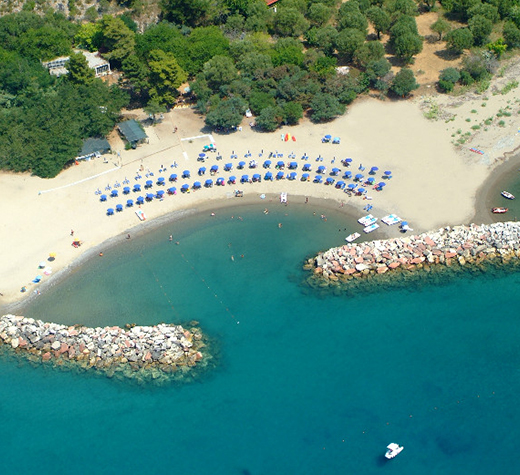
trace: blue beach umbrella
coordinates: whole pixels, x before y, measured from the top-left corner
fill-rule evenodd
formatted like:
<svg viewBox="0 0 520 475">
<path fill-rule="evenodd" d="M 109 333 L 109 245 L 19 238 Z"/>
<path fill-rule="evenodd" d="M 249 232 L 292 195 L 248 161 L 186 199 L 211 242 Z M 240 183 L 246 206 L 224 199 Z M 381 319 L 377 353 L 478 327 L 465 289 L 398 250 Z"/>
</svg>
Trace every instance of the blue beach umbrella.
<svg viewBox="0 0 520 475">
<path fill-rule="evenodd" d="M 326 183 L 329 184 L 333 184 L 335 180 L 333 179 L 335 178 L 329 177 L 326 179 Z"/>
<path fill-rule="evenodd" d="M 154 195 L 151 193 L 147 193 L 146 196 L 146 201 L 152 201 L 154 199 Z"/>
<path fill-rule="evenodd" d="M 314 179 L 315 184 L 316 183 L 320 183 L 322 182 L 322 178 L 324 178 L 320 175 L 316 175 Z"/>
<path fill-rule="evenodd" d="M 127 207 L 132 207 L 134 205 L 134 201 L 132 199 L 128 199 L 126 203 Z"/>
<path fill-rule="evenodd" d="M 153 186 L 153 181 L 151 180 L 147 180 L 145 183 L 145 188 L 149 188 Z"/>
<path fill-rule="evenodd" d="M 265 160 L 263 166 L 265 168 L 270 168 L 272 162 L 270 161 L 272 160 Z"/>
<path fill-rule="evenodd" d="M 352 172 L 348 171 L 345 171 L 343 175 L 343 178 L 348 179 L 350 179 L 352 176 Z"/>
<path fill-rule="evenodd" d="M 375 166 L 371 167 L 371 168 L 369 173 L 372 174 L 376 174 L 374 173 L 380 169 L 376 166 Z"/>
<path fill-rule="evenodd" d="M 157 184 L 160 185 L 164 185 L 165 181 L 165 178 L 163 177 L 159 177 L 157 180 Z"/>
<path fill-rule="evenodd" d="M 310 177 L 310 174 L 308 173 L 304 173 L 302 176 L 301 180 L 304 181 L 308 181 Z"/>
<path fill-rule="evenodd" d="M 205 187 L 212 187 L 213 185 L 213 180 L 209 179 L 208 178 L 205 182 Z"/>
<path fill-rule="evenodd" d="M 304 163 L 302 170 L 305 171 L 311 171 L 311 164 L 307 163 L 305 165 Z"/>
<path fill-rule="evenodd" d="M 292 169 L 296 169 L 298 165 L 297 162 L 293 162 L 295 161 L 289 163 L 289 168 Z"/>
<path fill-rule="evenodd" d="M 109 215 L 109 216 L 114 214 L 114 209 L 112 208 L 108 208 L 107 211 L 107 215 Z"/>
<path fill-rule="evenodd" d="M 361 188 L 358 188 L 357 192 L 361 194 L 364 193 L 365 193 L 366 190 L 364 188 L 360 187 Z"/>
<path fill-rule="evenodd" d="M 385 185 L 386 187 L 386 183 L 382 182 L 381 182 L 376 185 L 380 188 L 384 187 Z"/>
<path fill-rule="evenodd" d="M 375 182 L 375 178 L 371 177 L 370 176 L 367 180 L 367 182 L 370 186 L 371 185 Z"/>
<path fill-rule="evenodd" d="M 284 173 L 285 172 L 279 171 L 276 176 L 276 179 L 279 180 L 284 178 Z"/>
<path fill-rule="evenodd" d="M 353 183 L 349 184 L 347 186 L 348 189 L 353 190 L 355 189 L 357 185 Z"/>
<path fill-rule="evenodd" d="M 232 167 L 232 163 L 227 163 L 226 165 L 225 163 L 224 170 L 227 171 L 231 171 L 233 166 Z"/>
<path fill-rule="evenodd" d="M 234 176 L 230 176 L 228 181 L 233 184 L 236 183 L 236 177 Z"/>
<path fill-rule="evenodd" d="M 325 134 L 325 139 L 331 140 L 330 139 L 333 137 L 331 135 L 327 134 L 326 136 Z"/>
<path fill-rule="evenodd" d="M 111 197 L 118 197 L 118 191 L 114 189 L 114 190 L 111 191 Z"/>
<path fill-rule="evenodd" d="M 217 172 L 219 168 L 218 165 L 213 165 L 210 170 L 213 172 Z"/>
<path fill-rule="evenodd" d="M 322 165 L 320 165 L 317 170 L 319 174 L 320 173 L 325 173 L 326 169 L 326 167 Z"/>
<path fill-rule="evenodd" d="M 188 170 L 184 170 L 182 176 L 184 178 L 190 178 L 190 171 Z"/>
<path fill-rule="evenodd" d="M 189 189 L 189 185 L 187 184 L 183 184 L 181 187 L 181 191 L 183 192 L 187 192 Z"/>
<path fill-rule="evenodd" d="M 240 182 L 243 183 L 249 182 L 249 176 L 247 175 L 242 175 Z"/>
<path fill-rule="evenodd" d="M 335 167 L 334 169 L 333 167 L 331 173 L 334 175 L 338 175 L 340 171 L 340 169 Z"/>
<path fill-rule="evenodd" d="M 203 161 L 206 159 L 206 154 L 204 153 L 199 153 L 198 160 Z"/>
<path fill-rule="evenodd" d="M 273 175 L 271 171 L 269 171 L 265 174 L 264 179 L 267 180 L 271 180 L 272 182 L 273 178 Z"/>
<path fill-rule="evenodd" d="M 198 171 L 198 175 L 200 176 L 204 175 L 206 171 L 206 167 L 200 167 Z"/>
<path fill-rule="evenodd" d="M 122 212 L 123 210 L 123 205 L 121 204 L 117 204 L 116 207 L 116 212 Z"/>
<path fill-rule="evenodd" d="M 164 190 L 158 190 L 156 194 L 157 199 L 158 198 L 162 198 L 165 192 Z"/>
<path fill-rule="evenodd" d="M 278 161 L 277 163 L 277 167 L 279 168 L 283 168 L 285 167 L 285 163 L 282 161 Z"/>
<path fill-rule="evenodd" d="M 244 161 L 240 161 L 238 165 L 238 169 L 243 169 L 246 163 Z"/>
<path fill-rule="evenodd" d="M 390 171 L 384 171 L 384 175 L 389 176 L 393 175 L 392 174 L 392 172 Z"/>
<path fill-rule="evenodd" d="M 196 181 L 195 183 L 194 181 L 193 187 L 194 189 L 198 189 L 201 188 L 201 183 L 200 181 Z"/>
<path fill-rule="evenodd" d="M 295 180 L 297 176 L 297 173 L 295 172 L 291 172 L 289 175 L 289 179 L 291 180 Z"/>
<path fill-rule="evenodd" d="M 136 200 L 136 203 L 139 205 L 144 204 L 144 202 L 145 200 L 143 196 L 139 196 Z"/>
<path fill-rule="evenodd" d="M 123 190 L 123 194 L 129 194 L 131 190 L 130 191 L 130 187 L 124 187 Z"/>
<path fill-rule="evenodd" d="M 133 191 L 136 192 L 140 192 L 141 190 L 141 185 L 139 184 L 135 184 L 133 188 Z"/>
<path fill-rule="evenodd" d="M 171 182 L 173 182 L 177 181 L 177 174 L 171 174 L 169 178 L 170 183 Z"/>
<path fill-rule="evenodd" d="M 346 162 L 347 164 L 352 162 L 353 161 L 352 158 L 345 158 L 344 160 L 345 164 Z"/>
<path fill-rule="evenodd" d="M 363 175 L 361 174 L 356 174 L 355 177 L 356 180 L 359 180 L 363 179 Z"/>
<path fill-rule="evenodd" d="M 252 180 L 255 181 L 260 181 L 261 179 L 261 175 L 259 174 L 253 174 Z"/>
<path fill-rule="evenodd" d="M 105 202 L 103 201 L 107 201 L 107 196 L 106 194 L 102 194 L 100 197 L 100 201 Z"/>
<path fill-rule="evenodd" d="M 168 188 L 167 193 L 168 191 L 168 194 L 172 195 L 176 193 L 176 187 L 172 187 Z"/>
<path fill-rule="evenodd" d="M 336 188 L 338 188 L 343 189 L 345 186 L 345 182 L 343 181 L 338 181 L 336 184 Z"/>
<path fill-rule="evenodd" d="M 220 186 L 224 185 L 225 183 L 225 181 L 223 177 L 219 177 L 216 181 L 216 184 Z"/>
</svg>

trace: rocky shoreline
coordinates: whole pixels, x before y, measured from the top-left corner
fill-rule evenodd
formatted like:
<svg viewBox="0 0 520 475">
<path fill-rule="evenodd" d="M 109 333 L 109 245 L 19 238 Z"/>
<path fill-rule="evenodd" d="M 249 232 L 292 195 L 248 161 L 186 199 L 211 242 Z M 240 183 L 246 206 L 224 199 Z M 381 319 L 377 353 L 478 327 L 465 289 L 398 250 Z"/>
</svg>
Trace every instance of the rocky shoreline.
<svg viewBox="0 0 520 475">
<path fill-rule="evenodd" d="M 480 272 L 491 267 L 518 266 L 520 262 L 520 223 L 514 222 L 500 222 L 489 225 L 477 225 L 446 227 L 434 232 L 400 238 L 370 241 L 333 248 L 321 253 L 305 262 L 304 269 L 313 273 L 305 282 L 308 287 L 332 290 L 339 294 L 346 290 L 365 288 L 367 283 L 387 287 L 396 286 L 422 278 L 427 275 L 439 281 L 451 274 L 467 271 Z"/>
<path fill-rule="evenodd" d="M 5 315 L 0 318 L 0 345 L 10 347 L 16 354 L 36 363 L 48 363 L 68 369 L 91 370 L 109 377 L 124 380 L 133 380 L 139 383 L 164 383 L 173 379 L 178 380 L 193 372 L 196 366 L 200 369 L 206 365 L 211 358 L 207 353 L 202 351 L 205 346 L 203 334 L 197 326 L 198 322 L 191 322 L 189 331 L 180 325 L 162 324 L 154 326 L 136 326 L 128 325 L 125 329 L 117 327 L 92 328 L 80 325 L 69 326 L 45 322 L 21 316 Z"/>
</svg>

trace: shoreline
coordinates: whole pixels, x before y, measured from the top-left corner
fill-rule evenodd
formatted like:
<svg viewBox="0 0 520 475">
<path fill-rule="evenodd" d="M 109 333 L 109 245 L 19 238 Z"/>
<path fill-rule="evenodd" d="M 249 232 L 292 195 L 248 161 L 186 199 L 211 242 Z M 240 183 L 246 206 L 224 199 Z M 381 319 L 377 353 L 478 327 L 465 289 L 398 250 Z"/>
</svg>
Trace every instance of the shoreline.
<svg viewBox="0 0 520 475">
<path fill-rule="evenodd" d="M 0 309 L 18 309 L 33 297 L 33 290 L 56 285 L 72 271 L 104 249 L 120 243 L 126 234 L 139 235 L 191 214 L 262 202 L 258 197 L 264 192 L 270 203 L 276 200 L 281 192 L 288 192 L 290 202 L 308 197 L 327 209 L 338 208 L 343 201 L 346 214 L 354 218 L 365 215 L 364 206 L 370 203 L 377 218 L 392 213 L 409 222 L 415 233 L 424 232 L 444 226 L 462 224 L 481 219 L 484 224 L 491 220 L 485 213 L 482 192 L 496 173 L 501 174 L 500 161 L 518 160 L 519 152 L 506 151 L 501 158 L 489 158 L 462 150 L 456 151 L 449 142 L 446 124 L 425 120 L 419 103 L 395 101 L 383 102 L 368 98 L 350 108 L 347 114 L 328 124 L 312 124 L 306 121 L 295 127 L 285 127 L 274 133 L 257 133 L 245 125 L 241 133 L 200 135 L 205 129 L 201 118 L 190 109 L 172 110 L 161 124 L 146 128 L 150 143 L 125 152 L 120 141 L 112 144 L 114 152 L 121 148 L 118 154 L 107 156 L 107 163 L 97 160 L 70 167 L 52 180 L 42 180 L 32 176 L 0 173 L 0 198 L 5 204 L 4 224 L 0 226 L 0 239 L 9 251 L 0 280 Z M 210 175 L 199 177 L 196 171 L 202 166 L 218 165 L 221 170 L 228 161 L 233 164 L 233 173 L 239 179 L 242 174 L 265 173 L 261 163 L 274 151 L 283 153 L 283 161 L 288 163 L 292 152 L 298 165 L 296 180 L 264 181 L 260 183 L 217 186 L 186 194 L 182 193 L 142 206 L 149 219 L 140 223 L 131 208 L 110 217 L 105 216 L 106 207 L 125 202 L 126 196 L 100 203 L 93 191 L 127 179 L 131 188 L 134 183 L 135 167 L 155 172 L 164 168 L 166 180 L 171 172 L 180 175 L 175 187 L 198 180 L 204 182 Z M 335 166 L 346 169 L 338 163 L 346 157 L 353 157 L 351 171 L 355 174 L 359 167 L 378 166 L 380 170 L 392 170 L 392 178 L 382 192 L 368 191 L 374 201 L 364 201 L 359 197 L 350 198 L 335 187 L 300 181 L 303 163 L 311 164 L 311 180 L 322 163 L 328 170 Z M 50 253 L 56 253 L 50 277 L 45 276 L 40 284 L 28 284 L 40 271 L 37 267 Z M 203 145 L 214 141 L 223 159 L 216 162 L 216 154 L 209 153 L 207 163 L 201 164 L 196 159 Z M 259 165 L 257 170 L 237 170 L 236 165 L 249 150 Z M 341 145 L 323 144 L 320 139 L 327 134 L 341 137 Z M 296 142 L 280 140 L 280 136 L 288 133 L 297 138 Z M 234 198 L 233 189 L 244 189 L 245 198 Z M 183 168 L 191 172 L 191 180 L 180 180 Z M 82 241 L 82 248 L 74 249 L 71 245 L 73 238 Z M 220 172 L 212 178 L 227 177 L 229 173 Z M 172 124 L 178 125 L 179 133 L 172 134 Z M 29 290 L 26 294 L 19 291 L 25 284 Z M 308 162 L 301 159 L 303 152 L 309 155 Z M 377 238 L 387 230 L 383 227 L 378 230 Z M 317 155 L 325 158 L 323 163 L 316 162 Z M 227 158 L 235 152 L 239 160 Z M 179 164 L 177 168 L 171 168 L 172 161 Z M 265 156 L 256 158 L 261 150 Z M 509 133 L 504 128 L 496 132 Z M 374 178 L 380 181 L 381 172 Z"/>
</svg>

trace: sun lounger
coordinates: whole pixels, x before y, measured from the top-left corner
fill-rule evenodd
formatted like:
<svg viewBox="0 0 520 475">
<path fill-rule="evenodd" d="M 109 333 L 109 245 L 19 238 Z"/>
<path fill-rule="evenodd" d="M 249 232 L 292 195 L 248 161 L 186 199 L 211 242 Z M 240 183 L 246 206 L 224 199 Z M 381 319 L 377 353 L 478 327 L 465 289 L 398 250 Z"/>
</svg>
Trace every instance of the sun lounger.
<svg viewBox="0 0 520 475">
<path fill-rule="evenodd" d="M 373 219 L 374 219 L 373 215 L 369 214 L 363 217 L 358 219 L 358 223 L 362 225 L 366 226 L 369 224 L 365 224 Z"/>
</svg>

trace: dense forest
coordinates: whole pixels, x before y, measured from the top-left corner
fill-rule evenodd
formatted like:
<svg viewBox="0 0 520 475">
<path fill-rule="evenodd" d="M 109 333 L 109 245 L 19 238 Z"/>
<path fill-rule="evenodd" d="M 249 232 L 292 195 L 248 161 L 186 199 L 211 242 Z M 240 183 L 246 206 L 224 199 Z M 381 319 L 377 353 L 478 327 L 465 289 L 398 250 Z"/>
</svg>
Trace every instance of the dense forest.
<svg viewBox="0 0 520 475">
<path fill-rule="evenodd" d="M 439 11 L 438 19 L 430 28 L 451 54 L 465 56 L 461 69 L 449 68 L 440 72 L 438 87 L 447 93 L 457 87 L 487 80 L 496 69 L 498 59 L 507 51 L 520 46 L 520 0 L 445 0 L 439 5 L 433 0 L 348 0 L 281 0 L 271 9 L 264 0 L 163 0 L 154 3 L 160 11 L 160 21 L 146 27 L 137 22 L 146 4 L 143 0 L 100 1 L 85 10 L 81 18 L 77 18 L 79 1 L 68 1 L 69 17 L 49 9 L 44 10 L 45 0 L 25 2 L 22 11 L 0 17 L 0 168 L 18 172 L 29 171 L 41 177 L 53 177 L 77 155 L 85 138 L 105 135 L 113 128 L 122 107 L 142 107 L 151 114 L 167 110 L 178 100 L 180 86 L 188 83 L 197 107 L 208 125 L 217 129 L 227 129 L 239 125 L 247 108 L 251 110 L 260 129 L 271 131 L 283 124 L 296 124 L 306 114 L 312 121 L 328 121 L 341 114 L 358 95 L 371 90 L 379 94 L 405 97 L 418 87 L 410 66 L 423 47 L 424 38 L 418 34 L 416 17 L 424 11 Z M 83 55 L 74 53 L 74 49 L 99 51 L 121 75 L 120 84 L 111 86 L 94 76 Z M 50 75 L 40 62 L 69 55 L 68 75 L 58 78 Z"/>
</svg>

